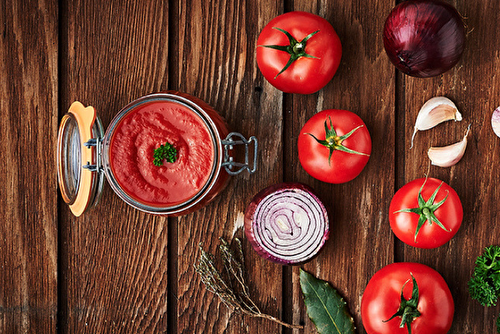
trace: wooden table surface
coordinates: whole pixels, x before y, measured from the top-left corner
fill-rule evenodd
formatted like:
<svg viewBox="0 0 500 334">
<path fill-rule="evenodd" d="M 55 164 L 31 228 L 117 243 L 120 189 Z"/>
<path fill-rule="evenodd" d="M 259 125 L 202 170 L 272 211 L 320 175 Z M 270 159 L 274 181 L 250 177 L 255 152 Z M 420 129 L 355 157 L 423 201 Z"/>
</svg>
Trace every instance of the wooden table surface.
<svg viewBox="0 0 500 334">
<path fill-rule="evenodd" d="M 494 333 L 499 307 L 485 308 L 471 299 L 466 288 L 476 259 L 486 245 L 499 244 L 499 185 L 500 140 L 490 128 L 491 113 L 500 103 L 500 78 L 496 75 L 500 64 L 500 1 L 450 0 L 465 19 L 468 31 L 466 49 L 458 65 L 443 75 L 428 79 L 411 78 L 398 72 L 387 59 L 382 40 L 383 21 L 397 1 L 271 0 L 236 1 L 170 0 L 124 1 L 115 0 L 29 1 L 4 0 L 0 4 L 0 88 L 1 129 L 0 216 L 0 333 L 315 333 L 314 324 L 307 318 L 298 280 L 299 267 L 281 266 L 259 258 L 242 234 L 243 213 L 252 196 L 265 187 L 283 181 L 297 181 L 313 186 L 331 213 L 331 237 L 318 257 L 300 267 L 327 281 L 345 297 L 359 333 L 364 333 L 360 313 L 360 302 L 366 284 L 376 271 L 392 262 L 413 261 L 425 264 L 440 272 L 450 287 L 456 307 L 451 333 Z M 123 106 L 142 95 L 167 89 L 180 90 L 205 100 L 224 116 L 231 129 L 259 139 L 258 171 L 253 175 L 243 174 L 231 179 L 226 189 L 207 207 L 180 218 L 168 218 L 142 213 L 123 202 L 106 183 L 99 205 L 77 219 L 72 215 L 59 194 L 56 173 L 56 140 L 59 121 L 74 99 L 96 107 L 105 127 Z M 275 16 L 293 10 L 307 11 L 325 17 L 337 31 L 343 44 L 343 57 L 337 74 L 325 88 L 311 96 L 283 94 L 265 80 L 256 65 L 255 48 L 259 31 Z M 348 109 L 358 114 L 366 123 L 373 140 L 373 154 L 360 176 L 348 183 L 339 185 L 325 184 L 310 177 L 299 164 L 296 143 L 300 128 L 315 112 L 330 108 Z M 394 237 L 388 222 L 388 207 L 393 194 L 408 181 L 427 175 L 444 180 L 458 192 L 464 207 L 464 224 L 450 243 L 428 251 L 407 246 Z M 203 242 L 205 249 L 214 253 L 220 236 L 229 239 L 242 237 L 251 294 L 263 311 L 296 324 L 304 324 L 304 331 L 286 329 L 266 320 L 249 318 L 231 311 L 206 289 L 193 269 L 199 255 L 198 243 Z M 424 101 L 441 94 L 455 101 L 465 120 L 461 122 L 448 122 L 418 135 L 413 149 L 409 149 L 415 118 Z M 470 123 L 469 145 L 462 161 L 450 168 L 430 167 L 426 152 L 430 146 L 443 146 L 460 140 Z"/>
</svg>

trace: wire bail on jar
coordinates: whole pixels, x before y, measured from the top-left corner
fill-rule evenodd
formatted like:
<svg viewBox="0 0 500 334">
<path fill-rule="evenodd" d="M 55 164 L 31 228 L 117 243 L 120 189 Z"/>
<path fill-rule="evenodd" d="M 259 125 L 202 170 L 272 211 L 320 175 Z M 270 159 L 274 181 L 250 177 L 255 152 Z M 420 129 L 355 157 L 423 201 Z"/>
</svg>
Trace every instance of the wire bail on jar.
<svg viewBox="0 0 500 334">
<path fill-rule="evenodd" d="M 101 156 L 102 138 L 92 138 L 83 144 L 89 149 L 92 147 L 96 147 L 96 162 L 95 164 L 91 164 L 87 161 L 88 162 L 84 165 L 82 167 L 91 171 L 92 172 L 101 172 L 102 170 Z"/>
<path fill-rule="evenodd" d="M 222 142 L 224 146 L 224 161 L 222 164 L 229 175 L 236 175 L 240 173 L 246 169 L 251 175 L 256 171 L 257 167 L 257 153 L 258 143 L 256 137 L 252 136 L 247 140 L 243 135 L 237 132 L 230 132 L 227 136 Z M 244 163 L 234 161 L 233 157 L 230 153 L 231 150 L 233 150 L 235 145 L 244 145 L 245 151 L 244 159 Z M 254 148 L 253 151 L 253 158 L 250 163 L 250 150 L 249 146 L 253 143 Z M 234 168 L 238 168 L 235 171 Z M 236 137 L 236 140 L 233 138 Z"/>
<path fill-rule="evenodd" d="M 226 123 L 218 113 L 203 101 L 181 92 L 160 92 L 141 97 L 129 103 L 112 120 L 105 133 L 101 122 L 94 108 L 75 101 L 62 119 L 58 134 L 57 160 L 58 168 L 58 179 L 62 196 L 75 216 L 80 216 L 88 208 L 95 205 L 100 197 L 104 178 L 106 178 L 113 191 L 128 204 L 137 209 L 148 213 L 173 216 L 188 214 L 206 205 L 227 185 L 228 178 L 245 170 L 252 174 L 257 170 L 257 139 L 253 136 L 248 139 L 236 132 L 229 133 Z M 127 192 L 117 180 L 111 161 L 111 147 L 112 139 L 123 119 L 136 110 L 154 103 L 167 103 L 170 109 L 172 103 L 177 108 L 185 108 L 184 112 L 198 120 L 201 127 L 205 127 L 213 148 L 213 160 L 206 172 L 207 179 L 190 197 L 178 202 L 157 203 L 138 200 L 131 193 Z M 122 168 L 118 162 L 118 168 Z"/>
</svg>

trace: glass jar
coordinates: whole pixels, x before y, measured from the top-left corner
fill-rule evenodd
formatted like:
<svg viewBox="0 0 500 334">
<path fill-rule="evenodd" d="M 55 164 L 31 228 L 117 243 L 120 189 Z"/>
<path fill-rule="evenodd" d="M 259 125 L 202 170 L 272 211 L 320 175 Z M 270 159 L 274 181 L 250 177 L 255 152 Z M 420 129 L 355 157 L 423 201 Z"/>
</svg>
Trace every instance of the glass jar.
<svg viewBox="0 0 500 334">
<path fill-rule="evenodd" d="M 105 177 L 115 193 L 128 204 L 139 210 L 154 214 L 176 216 L 190 213 L 208 204 L 226 185 L 230 175 L 235 175 L 245 170 L 251 173 L 255 172 L 257 160 L 257 139 L 252 136 L 248 140 L 239 133 L 229 131 L 225 122 L 219 114 L 204 101 L 184 93 L 170 91 L 143 96 L 128 104 L 114 117 L 105 133 L 101 122 L 93 107 L 85 107 L 79 102 L 74 102 L 66 115 L 62 118 L 59 130 L 57 154 L 59 187 L 63 198 L 75 215 L 79 216 L 98 201 Z M 177 161 L 173 162 L 162 161 L 161 167 L 153 164 L 154 151 L 163 143 L 170 143 L 176 150 Z M 234 148 L 241 145 L 244 149 L 244 162 L 236 162 L 233 156 Z"/>
</svg>

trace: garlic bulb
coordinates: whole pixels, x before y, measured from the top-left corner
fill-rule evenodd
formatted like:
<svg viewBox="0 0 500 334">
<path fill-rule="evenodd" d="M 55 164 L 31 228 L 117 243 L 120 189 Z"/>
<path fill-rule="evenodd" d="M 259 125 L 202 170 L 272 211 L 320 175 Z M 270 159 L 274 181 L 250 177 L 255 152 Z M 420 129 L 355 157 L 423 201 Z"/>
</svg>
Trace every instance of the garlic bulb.
<svg viewBox="0 0 500 334">
<path fill-rule="evenodd" d="M 467 138 L 470 128 L 470 124 L 466 133 L 462 140 L 456 143 L 443 147 L 431 147 L 428 151 L 428 155 L 431 161 L 432 165 L 443 167 L 449 167 L 454 165 L 460 161 L 464 154 L 467 144 Z"/>
<path fill-rule="evenodd" d="M 411 149 L 413 146 L 413 140 L 417 132 L 417 131 L 428 130 L 441 123 L 449 120 L 462 121 L 462 116 L 455 104 L 449 99 L 443 96 L 434 97 L 427 101 L 422 107 L 419 112 L 415 123 L 414 132 L 411 139 Z"/>
</svg>

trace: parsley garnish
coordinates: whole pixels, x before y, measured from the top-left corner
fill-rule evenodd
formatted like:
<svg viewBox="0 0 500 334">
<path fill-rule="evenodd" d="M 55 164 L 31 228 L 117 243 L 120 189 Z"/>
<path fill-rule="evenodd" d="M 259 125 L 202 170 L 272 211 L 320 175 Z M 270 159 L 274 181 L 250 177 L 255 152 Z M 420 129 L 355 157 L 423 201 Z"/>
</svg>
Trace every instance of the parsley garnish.
<svg viewBox="0 0 500 334">
<path fill-rule="evenodd" d="M 474 271 L 471 279 L 468 285 L 470 294 L 472 298 L 477 300 L 484 306 L 495 306 L 500 295 L 500 246 L 490 246 L 485 248 L 484 252 L 476 259 Z M 497 320 L 497 332 L 500 333 L 500 316 Z"/>
<path fill-rule="evenodd" d="M 162 166 L 164 161 L 172 163 L 176 161 L 177 159 L 177 151 L 170 143 L 166 142 L 165 145 L 161 145 L 156 149 L 154 150 L 153 159 L 154 157 L 153 164 L 157 166 Z"/>
</svg>

